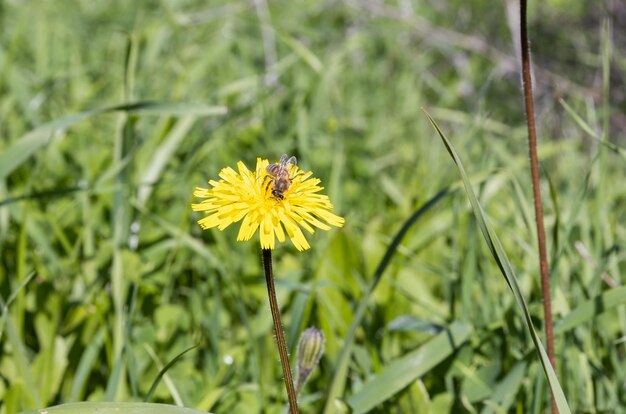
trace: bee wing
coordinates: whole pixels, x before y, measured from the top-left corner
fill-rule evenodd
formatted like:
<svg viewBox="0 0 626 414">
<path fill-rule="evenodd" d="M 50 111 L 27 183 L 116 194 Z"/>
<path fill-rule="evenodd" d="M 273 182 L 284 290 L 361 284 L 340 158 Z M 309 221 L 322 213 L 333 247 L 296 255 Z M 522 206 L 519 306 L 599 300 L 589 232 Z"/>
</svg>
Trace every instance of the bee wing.
<svg viewBox="0 0 626 414">
<path fill-rule="evenodd" d="M 295 156 L 289 156 L 286 154 L 281 155 L 278 165 L 279 164 L 285 167 L 286 166 L 290 164 L 297 165 L 297 160 Z"/>
</svg>

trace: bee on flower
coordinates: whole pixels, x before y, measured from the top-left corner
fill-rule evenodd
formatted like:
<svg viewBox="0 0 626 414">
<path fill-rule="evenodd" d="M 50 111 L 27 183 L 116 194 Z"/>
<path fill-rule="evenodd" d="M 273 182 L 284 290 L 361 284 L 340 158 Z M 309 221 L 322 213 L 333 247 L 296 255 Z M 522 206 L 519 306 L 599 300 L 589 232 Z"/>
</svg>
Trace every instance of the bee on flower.
<svg viewBox="0 0 626 414">
<path fill-rule="evenodd" d="M 332 213 L 333 207 L 327 195 L 319 194 L 323 187 L 319 186 L 320 180 L 312 177 L 313 173 L 300 170 L 294 157 L 283 155 L 278 163 L 270 164 L 267 159 L 257 158 L 256 168 L 251 172 L 242 161 L 237 163 L 237 171 L 228 166 L 219 172 L 220 181 L 210 180 L 211 189 L 197 187 L 194 192 L 194 197 L 205 199 L 192 205 L 193 211 L 203 211 L 208 214 L 197 222 L 204 229 L 217 227 L 220 231 L 241 220 L 237 241 L 250 240 L 259 229 L 261 249 L 275 249 L 275 239 L 282 243 L 286 241 L 286 234 L 295 247 L 300 251 L 311 248 L 301 229 L 313 234 L 316 228 L 330 230 L 331 226 L 342 227 L 346 220 Z"/>
<path fill-rule="evenodd" d="M 283 154 L 278 163 L 268 165 L 266 168 L 267 173 L 271 176 L 269 182 L 272 186 L 272 195 L 280 199 L 284 199 L 284 192 L 289 189 L 292 179 L 289 174 L 289 166 L 296 166 L 297 160 L 295 156 L 288 157 L 286 154 Z"/>
</svg>

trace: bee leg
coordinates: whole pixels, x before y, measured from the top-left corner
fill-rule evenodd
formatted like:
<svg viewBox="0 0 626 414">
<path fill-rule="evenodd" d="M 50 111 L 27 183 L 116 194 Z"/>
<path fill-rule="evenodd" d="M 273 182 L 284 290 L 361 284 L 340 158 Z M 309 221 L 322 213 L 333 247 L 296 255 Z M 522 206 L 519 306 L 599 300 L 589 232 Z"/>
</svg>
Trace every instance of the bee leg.
<svg viewBox="0 0 626 414">
<path fill-rule="evenodd" d="M 293 181 L 296 177 L 300 175 L 304 175 L 304 171 L 300 170 L 297 173 L 292 176 L 289 176 L 289 177 L 290 182 L 294 182 Z"/>
<path fill-rule="evenodd" d="M 264 179 L 265 183 L 264 184 L 264 192 L 268 192 L 266 191 L 268 190 L 270 185 L 273 185 L 274 181 L 274 179 L 268 176 L 267 175 Z M 273 193 L 273 190 L 272 191 Z"/>
</svg>

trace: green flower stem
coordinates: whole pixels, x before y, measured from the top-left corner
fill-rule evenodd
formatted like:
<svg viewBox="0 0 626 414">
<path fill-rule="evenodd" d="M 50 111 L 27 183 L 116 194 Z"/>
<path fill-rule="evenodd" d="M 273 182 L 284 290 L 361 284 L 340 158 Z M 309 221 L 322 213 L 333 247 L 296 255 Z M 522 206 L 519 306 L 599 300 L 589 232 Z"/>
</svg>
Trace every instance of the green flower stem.
<svg viewBox="0 0 626 414">
<path fill-rule="evenodd" d="M 271 313 L 274 324 L 274 329 L 284 377 L 285 386 L 287 391 L 290 409 L 290 414 L 299 414 L 297 402 L 297 395 L 294 386 L 288 355 L 287 348 L 280 317 L 280 313 L 276 297 L 272 266 L 272 258 L 270 249 L 262 249 L 263 255 L 263 261 Z"/>
</svg>

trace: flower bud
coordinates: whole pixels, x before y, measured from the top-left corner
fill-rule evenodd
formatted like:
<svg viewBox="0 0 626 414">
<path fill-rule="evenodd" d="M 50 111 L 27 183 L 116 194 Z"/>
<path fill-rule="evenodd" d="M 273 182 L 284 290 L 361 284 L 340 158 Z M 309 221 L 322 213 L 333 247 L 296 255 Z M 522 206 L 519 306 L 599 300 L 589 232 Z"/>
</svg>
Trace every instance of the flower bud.
<svg viewBox="0 0 626 414">
<path fill-rule="evenodd" d="M 324 351 L 324 345 L 325 341 L 324 334 L 318 329 L 314 327 L 309 327 L 301 335 L 299 342 L 297 362 L 297 392 L 299 393 L 312 372 L 319 363 L 319 361 Z"/>
</svg>

